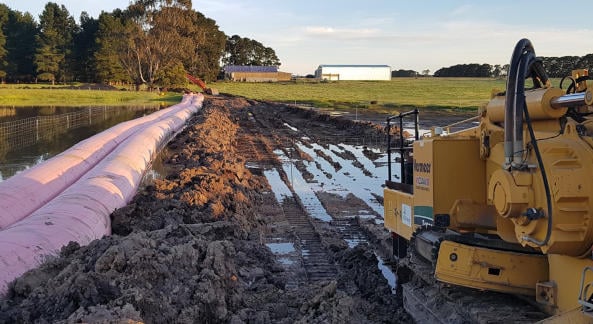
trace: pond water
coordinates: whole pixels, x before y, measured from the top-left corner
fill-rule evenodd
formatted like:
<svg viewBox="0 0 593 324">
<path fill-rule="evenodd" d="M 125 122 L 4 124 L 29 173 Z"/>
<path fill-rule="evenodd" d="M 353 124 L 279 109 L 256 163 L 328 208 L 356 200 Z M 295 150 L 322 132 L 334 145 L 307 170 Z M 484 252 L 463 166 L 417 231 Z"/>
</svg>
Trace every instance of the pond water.
<svg viewBox="0 0 593 324">
<path fill-rule="evenodd" d="M 57 107 L 53 106 L 43 107 L 0 107 L 0 182 L 19 172 L 42 162 L 60 153 L 79 142 L 121 122 L 144 116 L 159 109 L 158 105 L 136 107 L 123 106 L 115 107 L 108 106 L 96 107 Z"/>
</svg>

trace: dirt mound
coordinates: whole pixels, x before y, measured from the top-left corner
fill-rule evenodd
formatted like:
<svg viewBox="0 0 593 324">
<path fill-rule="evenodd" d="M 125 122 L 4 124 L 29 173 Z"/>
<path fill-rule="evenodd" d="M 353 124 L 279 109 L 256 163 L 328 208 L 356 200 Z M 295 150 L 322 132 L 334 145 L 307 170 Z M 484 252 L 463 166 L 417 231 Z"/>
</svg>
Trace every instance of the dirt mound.
<svg viewBox="0 0 593 324">
<path fill-rule="evenodd" d="M 113 235 L 93 242 L 83 248 L 73 243 L 63 248 L 60 256 L 49 260 L 37 269 L 28 272 L 11 284 L 7 298 L 0 302 L 0 323 L 30 322 L 130 322 L 165 323 L 169 322 L 190 323 L 196 322 L 213 323 L 366 323 L 409 322 L 409 318 L 401 312 L 401 304 L 377 268 L 377 259 L 369 247 L 364 245 L 350 250 L 343 240 L 331 239 L 332 232 L 328 232 L 323 242 L 338 270 L 335 280 L 304 284 L 290 288 L 285 270 L 262 240 L 270 230 L 267 226 L 274 214 L 261 209 L 265 194 L 271 190 L 264 176 L 252 173 L 245 165 L 244 152 L 237 152 L 238 121 L 250 119 L 249 108 L 263 104 L 238 98 L 221 98 L 208 101 L 189 127 L 179 134 L 168 146 L 167 166 L 171 171 L 167 177 L 142 190 L 128 206 L 114 212 L 112 216 Z M 280 105 L 268 107 L 271 112 L 303 114 Z M 330 120 L 323 120 L 334 129 L 341 127 Z M 307 125 L 305 116 L 291 120 L 303 120 L 302 127 Z"/>
</svg>

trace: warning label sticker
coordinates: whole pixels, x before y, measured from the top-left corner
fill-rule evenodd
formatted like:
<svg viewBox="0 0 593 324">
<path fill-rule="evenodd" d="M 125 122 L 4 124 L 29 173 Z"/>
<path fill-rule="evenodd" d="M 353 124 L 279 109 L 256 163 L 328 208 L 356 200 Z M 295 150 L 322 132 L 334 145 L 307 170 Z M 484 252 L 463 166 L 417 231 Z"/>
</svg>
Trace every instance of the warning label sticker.
<svg viewBox="0 0 593 324">
<path fill-rule="evenodd" d="M 402 204 L 402 210 L 401 214 L 402 218 L 402 223 L 406 225 L 411 227 L 412 217 L 412 213 L 410 205 Z"/>
</svg>

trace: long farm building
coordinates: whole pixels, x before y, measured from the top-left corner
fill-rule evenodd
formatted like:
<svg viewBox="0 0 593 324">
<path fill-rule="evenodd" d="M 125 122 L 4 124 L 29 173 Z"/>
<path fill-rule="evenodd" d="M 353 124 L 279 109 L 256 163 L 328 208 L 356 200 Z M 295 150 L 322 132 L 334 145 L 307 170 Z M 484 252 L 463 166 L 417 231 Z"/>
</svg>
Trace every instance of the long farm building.
<svg viewBox="0 0 593 324">
<path fill-rule="evenodd" d="M 291 80 L 292 75 L 290 73 L 278 71 L 278 67 L 274 66 L 248 66 L 228 65 L 223 68 L 225 76 L 225 79 L 233 81 L 248 82 L 268 82 L 287 81 Z"/>
<path fill-rule="evenodd" d="M 322 80 L 328 80 L 332 81 L 337 80 L 391 80 L 391 68 L 387 65 L 326 65 L 324 64 L 319 66 L 315 73 L 315 77 Z"/>
</svg>

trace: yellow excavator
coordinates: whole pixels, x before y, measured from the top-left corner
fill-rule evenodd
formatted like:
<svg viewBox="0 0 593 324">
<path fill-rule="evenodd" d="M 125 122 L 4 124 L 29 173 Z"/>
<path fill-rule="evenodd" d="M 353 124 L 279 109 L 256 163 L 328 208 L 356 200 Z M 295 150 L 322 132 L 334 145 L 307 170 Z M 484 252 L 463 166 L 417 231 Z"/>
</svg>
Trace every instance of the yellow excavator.
<svg viewBox="0 0 593 324">
<path fill-rule="evenodd" d="M 384 225 L 392 234 L 394 255 L 399 264 L 429 273 L 428 278 L 444 289 L 459 289 L 479 295 L 495 294 L 501 300 L 511 295 L 545 314 L 543 322 L 556 323 L 592 323 L 593 317 L 593 87 L 586 82 L 590 79 L 587 70 L 576 70 L 566 78 L 572 82 L 566 89 L 552 87 L 540 59 L 536 57 L 532 42 L 523 38 L 517 44 L 512 55 L 505 92 L 495 93 L 474 119 L 480 124 L 455 132 L 447 132 L 447 127 L 434 127 L 429 134 L 418 135 L 418 110 L 389 117 L 387 123 L 390 129 L 399 119 L 399 137 L 390 135 L 388 143 L 389 172 L 384 189 Z M 419 312 L 419 322 L 447 322 L 427 307 Z M 416 138 L 407 139 L 403 131 L 403 120 L 410 117 L 414 119 Z M 414 298 L 404 290 L 406 309 L 419 306 L 408 304 L 415 300 L 427 303 L 430 298 Z"/>
</svg>

